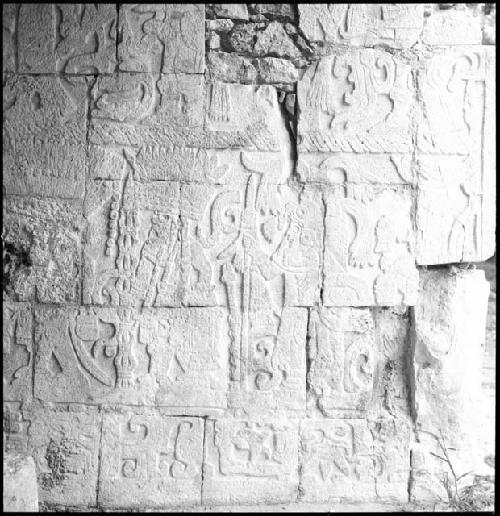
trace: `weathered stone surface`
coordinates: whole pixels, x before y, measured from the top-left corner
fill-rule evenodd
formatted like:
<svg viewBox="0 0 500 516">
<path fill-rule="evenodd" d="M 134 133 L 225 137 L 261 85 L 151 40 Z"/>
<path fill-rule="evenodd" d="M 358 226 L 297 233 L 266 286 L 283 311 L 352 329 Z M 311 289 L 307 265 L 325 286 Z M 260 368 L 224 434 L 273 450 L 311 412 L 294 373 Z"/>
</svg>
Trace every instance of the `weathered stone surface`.
<svg viewBox="0 0 500 516">
<path fill-rule="evenodd" d="M 61 405 L 51 408 L 40 406 L 31 412 L 32 421 L 29 430 L 29 444 L 35 460 L 40 502 L 86 507 L 95 506 L 97 485 L 100 430 L 100 418 L 95 407 L 72 404 L 68 406 Z"/>
<path fill-rule="evenodd" d="M 467 261 L 482 261 L 494 254 L 495 185 L 494 118 L 490 112 L 494 105 L 494 80 L 493 71 L 495 56 L 489 47 L 464 47 L 435 52 L 419 72 L 418 83 L 422 101 L 417 130 L 418 164 L 417 168 L 418 188 L 416 219 L 417 231 L 417 263 L 426 265 Z M 434 220 L 441 220 L 437 226 Z M 448 201 L 443 202 L 443 194 Z"/>
<path fill-rule="evenodd" d="M 112 4 L 21 4 L 17 27 L 17 33 L 19 64 L 18 72 L 31 73 L 49 73 L 80 74 L 109 73 L 113 72 L 116 64 L 116 7 Z"/>
<path fill-rule="evenodd" d="M 376 499 L 406 501 L 409 470 L 409 458 L 406 452 L 409 442 L 409 424 L 403 420 L 390 418 L 371 421 L 360 419 L 302 420 L 301 425 L 301 457 L 302 471 L 300 488 L 303 494 L 302 500 L 313 502 L 333 502 L 353 500 L 360 501 L 372 501 Z"/>
<path fill-rule="evenodd" d="M 248 20 L 248 9 L 246 4 L 212 4 L 211 6 L 216 16 L 220 18 L 226 18 L 242 20 Z"/>
<path fill-rule="evenodd" d="M 231 53 L 219 52 L 210 52 L 207 57 L 208 70 L 211 80 L 229 83 L 254 84 L 254 83 L 267 84 L 295 83 L 298 78 L 298 72 L 294 65 L 288 60 L 274 57 L 256 58 L 248 58 Z"/>
<path fill-rule="evenodd" d="M 408 403 L 405 377 L 407 373 L 406 365 L 409 341 L 408 336 L 408 319 L 401 310 L 334 307 L 328 308 L 321 307 L 310 312 L 308 334 L 309 339 L 308 356 L 308 412 L 313 417 L 352 418 L 365 418 L 371 415 L 395 415 L 408 413 Z"/>
<path fill-rule="evenodd" d="M 148 508 L 172 506 L 192 506 L 201 503 L 201 489 L 204 421 L 200 418 L 178 417 L 168 417 L 156 412 L 140 411 L 136 413 L 129 411 L 116 412 L 107 412 L 103 414 L 102 447 L 102 462 L 99 480 L 99 504 L 106 508 Z"/>
<path fill-rule="evenodd" d="M 87 86 L 83 78 L 21 76 L 8 74 L 4 76 L 3 90 L 4 100 L 3 144 L 4 190 L 6 194 L 33 195 L 68 198 L 78 198 L 83 197 L 86 162 L 86 157 L 84 144 L 86 136 Z"/>
<path fill-rule="evenodd" d="M 7 453 L 9 454 L 4 455 L 3 482 L 3 511 L 10 512 L 38 512 L 38 500 L 35 465 L 32 457 L 24 455 Z"/>
<path fill-rule="evenodd" d="M 422 32 L 422 42 L 431 45 L 451 45 L 482 44 L 481 17 L 477 14 L 472 13 L 470 9 L 464 10 L 459 10 L 451 9 L 449 10 L 437 10 L 431 13 L 425 20 L 425 26 Z"/>
<path fill-rule="evenodd" d="M 409 190 L 400 187 L 380 186 L 348 183 L 341 187 L 337 186 L 324 196 L 326 201 L 323 300 L 325 306 L 390 306 L 402 304 L 409 306 L 415 304 L 418 285 L 418 274 L 415 266 L 414 249 L 415 238 L 411 220 L 412 204 Z"/>
<path fill-rule="evenodd" d="M 22 301 L 35 300 L 40 302 L 61 304 L 78 302 L 80 296 L 81 266 L 81 238 L 83 226 L 81 207 L 80 203 L 51 199 L 41 199 L 30 197 L 7 196 L 4 200 L 3 222 L 4 228 L 3 238 L 4 250 L 4 292 L 12 301 Z"/>
<path fill-rule="evenodd" d="M 35 369 L 35 395 L 42 400 L 60 402 L 101 402 L 140 405 L 164 405 L 171 413 L 198 414 L 216 413 L 226 407 L 227 385 L 227 356 L 229 345 L 226 315 L 221 308 L 200 308 L 145 311 L 141 314 L 129 309 L 63 309 L 37 309 L 36 316 L 36 331 L 37 353 Z"/>
<path fill-rule="evenodd" d="M 26 403 L 16 402 L 3 402 L 3 452 L 8 452 L 25 454 L 28 449 L 28 429 L 30 425 L 30 420 Z"/>
<path fill-rule="evenodd" d="M 423 499 L 425 491 L 430 498 L 441 496 L 444 486 L 440 484 L 446 471 L 450 482 L 455 474 L 457 478 L 464 473 L 478 471 L 483 458 L 477 453 L 477 423 L 481 408 L 481 349 L 484 344 L 485 327 L 489 287 L 482 270 L 421 271 L 421 278 L 419 300 L 414 309 L 413 337 L 414 355 L 413 364 L 414 406 L 420 451 L 415 448 L 413 486 L 415 498 Z M 435 460 L 431 453 L 438 453 L 443 459 Z"/>
<path fill-rule="evenodd" d="M 229 419 L 209 419 L 206 423 L 205 450 L 202 501 L 204 505 L 246 504 L 250 503 L 271 504 L 296 499 L 298 486 L 298 438 L 297 423 L 292 420 L 266 419 L 261 420 Z"/>
<path fill-rule="evenodd" d="M 291 20 L 295 20 L 295 13 L 294 4 L 286 4 L 273 3 L 269 4 L 249 4 L 250 11 L 272 18 L 281 18 Z"/>
<path fill-rule="evenodd" d="M 32 333 L 32 315 L 29 303 L 10 303 L 4 299 L 3 304 L 3 400 L 30 400 L 32 392 L 32 364 L 33 356 Z"/>
<path fill-rule="evenodd" d="M 349 152 L 410 152 L 412 147 L 411 134 L 411 113 L 414 102 L 414 93 L 409 65 L 400 58 L 382 50 L 374 49 L 346 49 L 338 51 L 335 55 L 325 56 L 309 67 L 298 84 L 298 102 L 299 106 L 298 127 L 298 148 L 300 152 L 328 151 Z"/>
<path fill-rule="evenodd" d="M 326 41 L 357 46 L 373 46 L 379 44 L 384 44 L 396 48 L 404 48 L 412 46 L 418 39 L 423 27 L 424 4 L 322 4 L 302 4 L 298 5 L 299 13 L 299 27 L 311 41 Z"/>
<path fill-rule="evenodd" d="M 18 17 L 19 4 L 6 3 L 2 5 L 2 17 L 3 39 L 3 72 L 16 72 L 17 68 L 16 30 Z"/>
<path fill-rule="evenodd" d="M 119 70 L 129 72 L 170 73 L 188 73 L 199 74 L 204 72 L 204 40 L 205 10 L 202 4 L 120 4 L 119 9 L 119 39 L 118 50 Z"/>
</svg>

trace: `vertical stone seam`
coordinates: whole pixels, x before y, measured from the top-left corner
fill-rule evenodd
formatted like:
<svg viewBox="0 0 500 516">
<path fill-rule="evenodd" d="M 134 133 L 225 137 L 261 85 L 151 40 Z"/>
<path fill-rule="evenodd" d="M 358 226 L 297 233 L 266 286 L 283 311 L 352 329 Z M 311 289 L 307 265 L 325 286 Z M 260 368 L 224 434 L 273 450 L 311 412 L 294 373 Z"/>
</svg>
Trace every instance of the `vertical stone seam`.
<svg viewBox="0 0 500 516">
<path fill-rule="evenodd" d="M 205 474 L 205 470 L 206 446 L 207 424 L 208 416 L 203 416 L 203 435 L 202 450 L 201 471 L 201 475 L 200 498 L 200 506 L 204 506 L 204 492 Z"/>
<path fill-rule="evenodd" d="M 35 399 L 35 372 L 36 350 L 36 340 L 35 321 L 36 323 L 35 314 L 35 302 L 31 302 L 33 303 L 29 303 L 30 307 L 32 324 L 31 332 L 32 344 L 32 357 L 31 355 L 32 363 L 32 379 L 31 384 L 32 396 L 33 402 Z"/>
<path fill-rule="evenodd" d="M 115 57 L 116 61 L 115 68 L 115 73 L 119 73 L 119 55 L 118 51 L 119 37 L 119 16 L 120 4 L 116 3 L 116 16 L 115 37 Z"/>
<path fill-rule="evenodd" d="M 99 434 L 98 457 L 97 471 L 96 494 L 96 507 L 100 509 L 100 503 L 99 499 L 101 478 L 102 452 L 103 427 L 103 415 L 102 406 L 100 403 L 98 406 L 98 414 Z"/>
</svg>

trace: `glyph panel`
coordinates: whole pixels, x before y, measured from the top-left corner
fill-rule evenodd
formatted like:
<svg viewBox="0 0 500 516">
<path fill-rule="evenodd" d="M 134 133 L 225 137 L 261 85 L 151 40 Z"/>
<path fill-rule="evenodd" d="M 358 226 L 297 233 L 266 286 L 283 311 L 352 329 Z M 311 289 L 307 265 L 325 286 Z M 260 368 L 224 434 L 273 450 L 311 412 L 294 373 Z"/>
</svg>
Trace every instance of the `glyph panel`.
<svg viewBox="0 0 500 516">
<path fill-rule="evenodd" d="M 108 411 L 103 414 L 102 449 L 102 461 L 99 480 L 99 504 L 106 508 L 148 508 L 172 506 L 193 506 L 201 503 L 201 494 L 204 420 L 200 418 L 180 417 L 167 417 L 160 413 L 144 411 L 130 411 L 114 412 Z"/>
<path fill-rule="evenodd" d="M 32 320 L 31 307 L 29 303 L 12 303 L 3 299 L 3 400 L 29 400 L 32 395 L 32 363 L 33 359 L 32 328 Z"/>
<path fill-rule="evenodd" d="M 464 47 L 435 51 L 418 73 L 418 85 L 422 101 L 420 107 L 417 129 L 417 170 L 418 184 L 416 218 L 417 232 L 417 262 L 422 265 L 485 260 L 494 254 L 495 238 L 495 194 L 496 172 L 495 164 L 494 91 L 494 75 L 495 53 L 488 47 Z"/>
<path fill-rule="evenodd" d="M 302 471 L 300 487 L 303 493 L 303 501 L 313 502 L 366 501 L 406 501 L 409 476 L 409 457 L 408 453 L 410 425 L 405 419 L 381 418 L 376 420 L 354 419 L 306 420 L 301 421 L 301 457 Z"/>
<path fill-rule="evenodd" d="M 277 420 L 261 419 L 256 421 L 243 419 L 208 419 L 206 425 L 204 468 L 202 502 L 207 505 L 256 504 L 274 504 L 296 499 L 298 484 L 298 441 L 297 422 L 292 420 Z"/>
<path fill-rule="evenodd" d="M 121 165 L 123 179 L 119 181 L 93 181 L 89 183 L 85 205 L 85 216 L 88 224 L 84 247 L 83 302 L 89 304 L 138 307 L 143 306 L 180 306 L 179 265 L 180 261 L 179 220 L 179 184 L 174 182 L 141 182 L 126 153 L 122 152 L 115 155 L 117 168 Z"/>
<path fill-rule="evenodd" d="M 115 4 L 21 4 L 18 21 L 17 34 L 19 62 L 19 73 L 48 73 L 81 74 L 110 73 L 114 71 L 116 63 L 116 26 L 117 12 Z"/>
<path fill-rule="evenodd" d="M 82 198 L 84 191 L 86 160 L 85 140 L 86 136 L 87 84 L 84 78 L 77 78 L 41 76 L 25 76 L 6 74 L 3 81 L 3 146 L 4 189 L 6 194 L 33 195 L 66 198 Z"/>
<path fill-rule="evenodd" d="M 96 501 L 100 431 L 100 417 L 96 408 L 73 404 L 68 406 L 60 405 L 51 408 L 39 406 L 30 411 L 32 419 L 29 429 L 29 446 L 35 460 L 40 501 L 59 505 L 88 507 L 96 505 Z"/>
<path fill-rule="evenodd" d="M 35 369 L 35 396 L 43 401 L 106 403 L 133 405 L 157 405 L 172 413 L 201 415 L 220 412 L 226 405 L 228 375 L 227 371 L 229 340 L 225 312 L 219 308 L 193 309 L 146 310 L 141 315 L 132 309 L 90 308 L 81 307 L 80 309 L 64 309 L 43 308 L 37 309 L 35 334 L 37 350 Z"/>
<path fill-rule="evenodd" d="M 43 199 L 28 197 L 7 196 L 4 200 L 3 215 L 4 232 L 3 237 L 5 270 L 4 275 L 9 279 L 4 292 L 12 301 L 25 301 L 34 300 L 46 303 L 74 303 L 79 301 L 81 276 L 81 238 L 84 225 L 80 203 L 53 199 Z"/>
<path fill-rule="evenodd" d="M 356 46 L 364 46 L 385 45 L 395 48 L 408 48 L 418 41 L 423 28 L 424 16 L 424 4 L 335 4 L 317 3 L 315 4 L 300 4 L 298 8 L 299 12 L 299 26 L 309 40 Z"/>
<path fill-rule="evenodd" d="M 412 205 L 411 190 L 402 187 L 382 185 L 347 184 L 342 187 L 334 187 L 324 195 L 326 201 L 323 302 L 327 306 L 390 306 L 403 304 L 411 307 L 415 303 L 418 286 L 418 273 L 414 262 L 415 235 L 412 224 Z"/>
<path fill-rule="evenodd" d="M 204 31 L 205 27 L 205 7 L 201 4 L 120 4 L 119 9 L 119 18 L 120 22 L 118 52 L 119 66 L 120 70 L 130 72 L 175 73 L 204 73 L 205 45 Z"/>
<path fill-rule="evenodd" d="M 323 57 L 309 67 L 298 84 L 298 152 L 333 152 L 406 153 L 411 152 L 412 147 L 411 132 L 411 119 L 415 96 L 410 64 L 401 58 L 379 49 L 340 49 L 336 54 Z"/>
</svg>

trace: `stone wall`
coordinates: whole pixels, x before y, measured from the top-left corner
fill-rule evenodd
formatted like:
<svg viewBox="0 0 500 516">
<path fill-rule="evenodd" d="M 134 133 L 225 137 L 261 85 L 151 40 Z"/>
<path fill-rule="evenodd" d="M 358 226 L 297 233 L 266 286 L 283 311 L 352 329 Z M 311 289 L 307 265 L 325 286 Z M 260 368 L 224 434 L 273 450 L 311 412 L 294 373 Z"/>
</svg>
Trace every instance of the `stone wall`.
<svg viewBox="0 0 500 516">
<path fill-rule="evenodd" d="M 489 4 L 156 4 L 8 4 L 3 6 L 3 167 L 3 332 L 4 448 L 34 455 L 42 507 L 91 508 L 162 508 L 253 504 L 370 502 L 399 503 L 447 500 L 456 475 L 480 467 L 474 449 L 474 422 L 470 417 L 477 402 L 488 289 L 483 273 L 467 265 L 488 259 L 495 250 L 495 86 L 494 7 Z"/>
</svg>

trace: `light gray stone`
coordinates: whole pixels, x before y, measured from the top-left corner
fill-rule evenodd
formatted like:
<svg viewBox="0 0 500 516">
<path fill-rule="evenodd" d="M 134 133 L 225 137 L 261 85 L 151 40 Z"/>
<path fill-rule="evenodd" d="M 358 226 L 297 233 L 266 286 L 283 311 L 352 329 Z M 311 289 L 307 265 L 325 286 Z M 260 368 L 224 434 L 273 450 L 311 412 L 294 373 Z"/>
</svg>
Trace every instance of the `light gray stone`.
<svg viewBox="0 0 500 516">
<path fill-rule="evenodd" d="M 263 419 L 255 420 L 237 419 L 208 419 L 206 425 L 204 468 L 202 500 L 204 505 L 262 504 L 274 504 L 296 499 L 298 486 L 298 439 L 297 424 L 295 420 Z"/>
<path fill-rule="evenodd" d="M 4 299 L 3 304 L 3 400 L 30 400 L 32 393 L 32 362 L 33 358 L 32 329 L 32 320 L 31 307 L 29 303 L 10 303 Z"/>
<path fill-rule="evenodd" d="M 435 51 L 418 74 L 418 85 L 422 100 L 417 121 L 417 171 L 418 191 L 416 216 L 417 234 L 417 262 L 422 265 L 485 260 L 494 254 L 495 238 L 494 232 L 496 175 L 495 170 L 494 116 L 491 111 L 495 106 L 493 73 L 495 56 L 490 47 L 472 46 L 463 46 L 459 48 Z M 447 201 L 442 202 L 444 191 Z M 442 223 L 434 224 L 438 218 Z"/>
<path fill-rule="evenodd" d="M 10 512 L 38 512 L 38 501 L 35 465 L 32 457 L 18 454 L 13 454 L 7 453 L 4 457 L 3 484 L 3 511 Z"/>
<path fill-rule="evenodd" d="M 114 4 L 21 4 L 18 18 L 17 33 L 19 64 L 18 72 L 29 73 L 51 73 L 78 74 L 113 73 L 116 63 L 116 25 L 117 13 Z"/>
<path fill-rule="evenodd" d="M 82 198 L 84 191 L 86 160 L 85 142 L 86 136 L 87 98 L 88 87 L 84 78 L 75 78 L 48 76 L 5 75 L 3 85 L 4 103 L 3 142 L 4 146 L 3 161 L 5 194 L 34 195 L 65 198 Z"/>
<path fill-rule="evenodd" d="M 59 405 L 52 408 L 40 406 L 31 411 L 32 420 L 29 429 L 29 445 L 35 460 L 40 502 L 86 507 L 96 505 L 100 428 L 100 417 L 95 407 L 72 404 L 67 406 Z"/>
<path fill-rule="evenodd" d="M 212 4 L 213 9 L 217 17 L 222 18 L 227 18 L 241 20 L 248 20 L 248 10 L 246 4 Z"/>
<path fill-rule="evenodd" d="M 17 58 L 16 35 L 16 31 L 18 16 L 19 4 L 6 3 L 2 5 L 2 17 L 3 39 L 3 72 L 17 72 Z"/>
<path fill-rule="evenodd" d="M 470 9 L 462 10 L 450 9 L 442 11 L 441 10 L 432 12 L 425 20 L 425 26 L 422 32 L 422 42 L 431 45 L 449 45 L 482 44 L 481 16 L 477 13 L 473 13 Z"/>
<path fill-rule="evenodd" d="M 477 423 L 481 416 L 481 357 L 484 344 L 486 317 L 489 287 L 482 270 L 452 270 L 421 271 L 420 296 L 414 309 L 413 334 L 414 355 L 413 360 L 414 409 L 419 445 L 415 447 L 414 455 L 413 496 L 417 499 L 440 499 L 446 491 L 445 476 L 448 480 L 450 489 L 456 489 L 455 481 L 463 474 L 478 472 L 482 469 L 482 457 L 478 452 Z M 469 474 L 463 481 L 471 482 L 473 476 Z M 438 454 L 442 459 L 437 458 L 432 454 Z"/>
<path fill-rule="evenodd" d="M 415 101 L 410 66 L 399 57 L 378 49 L 340 49 L 336 54 L 323 57 L 308 68 L 297 86 L 299 111 L 298 122 L 298 152 L 330 151 L 343 152 L 369 152 L 380 153 L 390 152 L 407 153 L 411 151 L 411 112 Z"/>
<path fill-rule="evenodd" d="M 205 20 L 205 10 L 202 4 L 121 4 L 119 8 L 120 32 L 121 38 L 118 45 L 119 70 L 129 72 L 170 73 L 182 73 L 201 74 L 204 70 L 204 60 L 205 40 L 204 36 Z"/>
<path fill-rule="evenodd" d="M 379 44 L 383 44 L 396 48 L 404 48 L 412 46 L 419 38 L 423 26 L 424 4 L 334 4 L 318 3 L 316 4 L 299 4 L 299 27 L 311 41 L 328 41 L 356 46 L 373 46 Z"/>
<path fill-rule="evenodd" d="M 99 480 L 99 505 L 105 508 L 136 508 L 143 509 L 172 506 L 194 506 L 201 503 L 202 463 L 204 422 L 202 418 L 178 417 L 166 417 L 159 412 L 123 410 L 115 413 L 108 411 L 103 414 L 102 447 L 102 462 Z"/>
<path fill-rule="evenodd" d="M 26 454 L 28 451 L 28 429 L 30 425 L 30 420 L 28 408 L 28 403 L 14 402 L 3 402 L 3 452 L 6 453 L 10 452 L 14 454 Z"/>
<path fill-rule="evenodd" d="M 325 194 L 326 209 L 325 224 L 323 303 L 327 306 L 391 306 L 403 304 L 409 306 L 415 304 L 418 285 L 418 275 L 415 265 L 415 236 L 412 225 L 412 201 L 409 189 L 396 186 L 356 184 L 348 183 L 344 186 L 337 186 Z"/>
<path fill-rule="evenodd" d="M 60 304 L 79 302 L 81 287 L 81 240 L 84 226 L 81 202 L 27 197 L 7 196 L 4 200 L 3 214 L 4 228 L 3 239 L 5 252 L 9 257 L 4 292 L 12 301 L 35 301 Z"/>
</svg>

